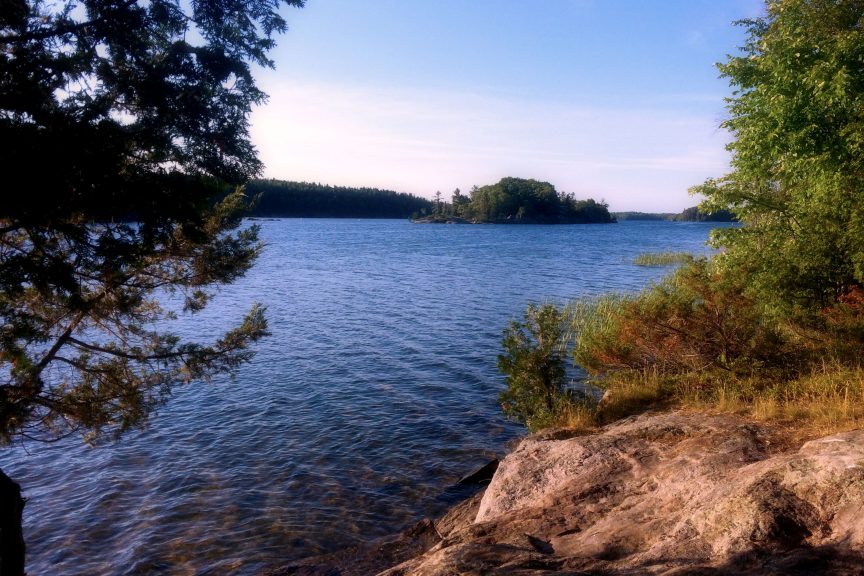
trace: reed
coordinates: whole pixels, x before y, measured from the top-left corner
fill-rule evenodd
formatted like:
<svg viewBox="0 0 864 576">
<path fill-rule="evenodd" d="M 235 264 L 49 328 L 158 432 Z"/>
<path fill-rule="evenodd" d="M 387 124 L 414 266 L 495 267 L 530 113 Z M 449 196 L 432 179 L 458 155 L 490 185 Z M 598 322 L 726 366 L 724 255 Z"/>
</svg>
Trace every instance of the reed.
<svg viewBox="0 0 864 576">
<path fill-rule="evenodd" d="M 654 253 L 644 253 L 639 255 L 634 259 L 633 263 L 640 266 L 667 266 L 677 264 L 684 264 L 693 260 L 695 256 L 686 252 L 658 252 Z"/>
</svg>

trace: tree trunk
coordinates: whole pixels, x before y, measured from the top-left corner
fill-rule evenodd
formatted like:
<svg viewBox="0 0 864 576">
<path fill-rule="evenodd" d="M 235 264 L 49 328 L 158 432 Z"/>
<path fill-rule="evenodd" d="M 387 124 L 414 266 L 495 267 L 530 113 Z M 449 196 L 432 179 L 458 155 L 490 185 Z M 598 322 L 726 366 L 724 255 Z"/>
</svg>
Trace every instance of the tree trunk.
<svg viewBox="0 0 864 576">
<path fill-rule="evenodd" d="M 0 470 L 0 576 L 24 576 L 25 546 L 22 527 L 22 513 L 26 501 L 21 496 L 20 486 Z"/>
</svg>

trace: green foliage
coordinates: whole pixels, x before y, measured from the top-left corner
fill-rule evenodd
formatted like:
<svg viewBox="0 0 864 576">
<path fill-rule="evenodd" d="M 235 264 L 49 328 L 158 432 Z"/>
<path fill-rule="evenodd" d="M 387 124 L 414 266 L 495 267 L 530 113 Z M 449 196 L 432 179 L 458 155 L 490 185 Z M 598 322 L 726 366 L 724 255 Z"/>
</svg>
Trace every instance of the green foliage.
<svg viewBox="0 0 864 576">
<path fill-rule="evenodd" d="M 452 209 L 455 216 L 466 219 L 471 217 L 471 200 L 469 197 L 462 194 L 459 188 L 456 188 L 452 194 L 451 201 Z"/>
<path fill-rule="evenodd" d="M 586 400 L 577 396 L 566 390 L 565 361 L 567 350 L 566 318 L 556 306 L 549 304 L 538 307 L 530 304 L 522 322 L 513 321 L 505 331 L 503 340 L 504 354 L 498 356 L 498 369 L 505 374 L 506 390 L 500 394 L 500 399 L 505 415 L 524 424 L 532 431 L 545 427 L 557 419 L 560 413 Z"/>
<path fill-rule="evenodd" d="M 714 242 L 724 249 L 721 265 L 731 273 L 748 277 L 748 291 L 780 315 L 808 315 L 833 304 L 845 293 L 864 282 L 864 112 L 864 29 L 860 26 L 864 5 L 861 0 L 778 0 L 767 3 L 767 17 L 742 22 L 750 34 L 741 52 L 719 67 L 736 90 L 728 101 L 729 118 L 723 125 L 731 131 L 732 173 L 693 189 L 707 198 L 701 207 L 706 211 L 728 209 L 735 213 L 746 226 L 716 231 Z"/>
<path fill-rule="evenodd" d="M 251 357 L 249 345 L 267 332 L 262 308 L 254 306 L 240 326 L 206 344 L 185 342 L 167 329 L 174 314 L 161 306 L 172 295 L 182 298 L 184 311 L 192 315 L 207 304 L 210 293 L 219 285 L 234 281 L 249 268 L 261 249 L 256 228 L 239 228 L 247 202 L 241 188 L 225 197 L 225 186 L 240 185 L 262 167 L 249 140 L 249 113 L 265 97 L 251 77 L 251 65 L 270 66 L 267 53 L 286 24 L 276 11 L 283 2 L 272 0 L 209 2 L 150 1 L 32 2 L 4 2 L 0 15 L 0 160 L 7 190 L 0 211 L 0 441 L 7 442 L 19 434 L 46 440 L 79 429 L 94 436 L 108 430 L 117 433 L 141 424 L 177 382 L 204 379 L 218 372 L 229 372 Z M 286 4 L 301 6 L 302 0 L 288 0 Z"/>
<path fill-rule="evenodd" d="M 493 185 L 473 188 L 470 195 L 470 204 L 463 209 L 464 213 L 479 222 L 536 223 L 607 223 L 614 222 L 605 203 L 597 203 L 592 199 L 577 201 L 572 194 L 559 193 L 551 184 L 534 180 L 508 177 Z"/>
<path fill-rule="evenodd" d="M 722 251 L 712 259 L 688 262 L 663 281 L 635 296 L 613 296 L 571 304 L 566 314 L 571 320 L 573 358 L 611 393 L 598 407 L 597 421 L 654 407 L 683 404 L 744 412 L 756 417 L 779 419 L 792 425 L 841 429 L 863 422 L 861 357 L 864 350 L 864 44 L 864 0 L 770 0 L 766 17 L 742 22 L 750 34 L 741 52 L 719 67 L 735 89 L 728 103 L 730 117 L 723 125 L 733 133 L 731 173 L 692 190 L 707 197 L 699 209 L 702 214 L 732 213 L 743 225 L 714 231 L 713 242 Z"/>
</svg>

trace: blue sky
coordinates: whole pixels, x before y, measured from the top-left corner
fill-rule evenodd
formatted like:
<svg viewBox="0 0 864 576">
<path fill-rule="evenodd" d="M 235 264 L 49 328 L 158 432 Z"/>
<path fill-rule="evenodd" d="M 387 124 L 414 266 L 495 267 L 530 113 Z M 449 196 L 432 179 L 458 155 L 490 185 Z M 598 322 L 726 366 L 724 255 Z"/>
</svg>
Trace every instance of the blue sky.
<svg viewBox="0 0 864 576">
<path fill-rule="evenodd" d="M 285 11 L 290 28 L 273 54 L 277 69 L 258 72 L 259 83 L 271 98 L 253 114 L 252 135 L 268 177 L 343 185 L 387 188 L 432 197 L 438 189 L 447 197 L 457 186 L 464 192 L 507 176 L 541 179 L 583 198 L 605 199 L 613 210 L 678 211 L 697 202 L 687 194 L 687 188 L 728 170 L 727 134 L 718 127 L 725 115 L 723 99 L 731 91 L 714 66 L 743 43 L 743 29 L 731 25 L 736 20 L 762 14 L 761 0 L 370 0 L 308 0 L 305 9 Z"/>
</svg>

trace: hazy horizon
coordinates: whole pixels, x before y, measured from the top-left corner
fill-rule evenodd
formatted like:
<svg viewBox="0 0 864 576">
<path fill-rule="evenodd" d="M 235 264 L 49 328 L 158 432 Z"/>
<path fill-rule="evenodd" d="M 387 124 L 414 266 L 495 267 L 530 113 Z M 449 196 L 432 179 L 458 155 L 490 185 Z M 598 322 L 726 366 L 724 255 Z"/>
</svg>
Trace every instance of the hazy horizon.
<svg viewBox="0 0 864 576">
<path fill-rule="evenodd" d="M 270 102 L 256 109 L 252 118 L 252 138 L 266 167 L 263 177 L 334 185 L 384 188 L 430 198 L 439 190 L 447 199 L 455 188 L 465 191 L 511 176 L 548 181 L 560 190 L 608 202 L 611 211 L 677 212 L 698 202 L 686 189 L 728 171 L 727 133 L 718 127 L 725 116 L 724 99 L 731 91 L 714 66 L 743 43 L 744 31 L 731 22 L 760 15 L 764 5 L 758 0 L 640 2 L 634 1 L 555 0 L 527 7 L 523 2 L 482 0 L 468 4 L 447 0 L 431 4 L 382 0 L 361 4 L 343 0 L 311 0 L 304 9 L 284 12 L 291 28 L 272 55 L 277 69 L 256 72 Z"/>
</svg>

